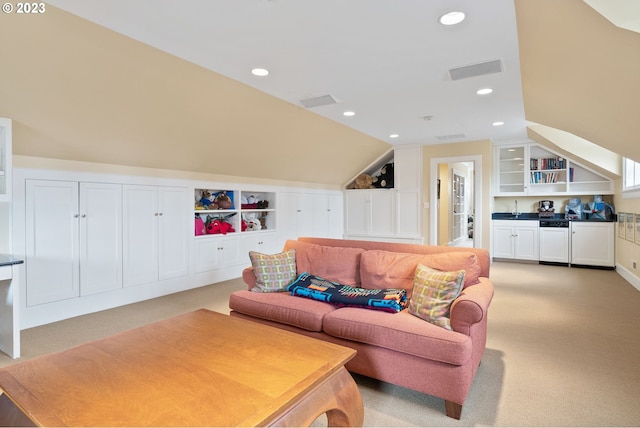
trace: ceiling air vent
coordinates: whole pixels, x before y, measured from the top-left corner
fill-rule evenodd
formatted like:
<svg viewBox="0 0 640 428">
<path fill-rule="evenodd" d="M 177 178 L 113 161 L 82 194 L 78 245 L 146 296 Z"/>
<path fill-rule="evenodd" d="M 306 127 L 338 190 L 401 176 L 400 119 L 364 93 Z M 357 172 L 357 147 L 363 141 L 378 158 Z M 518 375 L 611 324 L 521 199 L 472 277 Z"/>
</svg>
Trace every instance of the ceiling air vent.
<svg viewBox="0 0 640 428">
<path fill-rule="evenodd" d="M 484 75 L 503 72 L 502 61 L 500 60 L 490 61 L 461 67 L 449 69 L 450 76 L 453 81 Z"/>
<path fill-rule="evenodd" d="M 300 100 L 300 103 L 306 108 L 313 108 L 337 103 L 337 100 L 333 96 L 329 95 L 322 96 Z"/>
<path fill-rule="evenodd" d="M 466 138 L 466 135 L 464 134 L 450 134 L 452 135 L 448 135 L 436 136 L 437 139 L 442 140 L 449 140 L 462 139 Z"/>
</svg>

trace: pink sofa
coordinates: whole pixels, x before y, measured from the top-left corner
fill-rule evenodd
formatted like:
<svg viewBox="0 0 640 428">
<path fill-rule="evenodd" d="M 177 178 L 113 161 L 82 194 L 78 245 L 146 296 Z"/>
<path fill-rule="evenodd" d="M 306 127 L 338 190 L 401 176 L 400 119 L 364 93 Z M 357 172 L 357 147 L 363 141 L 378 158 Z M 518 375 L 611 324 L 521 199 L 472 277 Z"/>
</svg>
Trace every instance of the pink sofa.
<svg viewBox="0 0 640 428">
<path fill-rule="evenodd" d="M 251 268 L 244 269 L 243 278 L 249 289 L 233 292 L 229 299 L 230 315 L 240 317 L 353 348 L 358 354 L 346 365 L 350 371 L 445 399 L 446 415 L 460 420 L 462 408 L 485 349 L 487 328 L 487 311 L 493 296 L 493 285 L 489 279 L 490 261 L 488 251 L 480 249 L 318 238 L 301 238 L 287 241 L 283 252 L 295 247 L 297 272 L 306 272 L 344 284 L 372 289 L 387 288 L 405 288 L 410 299 L 416 264 L 421 263 L 439 270 L 466 269 L 465 286 L 450 309 L 451 330 L 434 325 L 409 313 L 407 309 L 397 313 L 350 307 L 337 308 L 329 303 L 292 296 L 287 292 L 265 293 L 252 292 L 256 279 Z"/>
</svg>

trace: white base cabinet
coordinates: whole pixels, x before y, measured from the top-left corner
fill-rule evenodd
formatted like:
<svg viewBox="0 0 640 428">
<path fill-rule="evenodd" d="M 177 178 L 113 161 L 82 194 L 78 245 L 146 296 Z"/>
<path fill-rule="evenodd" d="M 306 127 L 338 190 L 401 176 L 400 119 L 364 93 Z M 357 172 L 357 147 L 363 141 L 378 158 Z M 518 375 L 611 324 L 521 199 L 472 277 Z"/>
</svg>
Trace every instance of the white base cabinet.
<svg viewBox="0 0 640 428">
<path fill-rule="evenodd" d="M 122 208 L 121 185 L 104 183 L 82 183 L 66 181 L 26 180 L 26 191 L 26 305 L 30 306 L 122 288 Z"/>
<path fill-rule="evenodd" d="M 493 258 L 537 261 L 539 258 L 539 222 L 535 220 L 493 220 Z"/>
<path fill-rule="evenodd" d="M 188 248 L 190 224 L 185 221 L 189 216 L 189 189 L 185 187 L 138 185 L 124 185 L 124 286 L 133 286 L 187 275 L 189 267 Z"/>
<path fill-rule="evenodd" d="M 615 230 L 614 223 L 610 222 L 586 222 L 572 221 L 570 226 L 571 234 L 571 265 L 578 265 L 610 267 L 615 267 Z"/>
<path fill-rule="evenodd" d="M 539 230 L 539 236 L 540 262 L 546 262 L 568 264 L 569 260 L 569 232 L 568 228 L 556 227 L 541 227 Z"/>
</svg>

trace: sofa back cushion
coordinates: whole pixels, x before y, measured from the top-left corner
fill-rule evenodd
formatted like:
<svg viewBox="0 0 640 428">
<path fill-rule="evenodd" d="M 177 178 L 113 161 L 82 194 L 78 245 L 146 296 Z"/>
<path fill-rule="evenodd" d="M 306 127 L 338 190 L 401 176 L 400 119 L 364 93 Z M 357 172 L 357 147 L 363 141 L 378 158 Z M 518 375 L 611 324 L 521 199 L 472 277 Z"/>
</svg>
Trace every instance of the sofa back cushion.
<svg viewBox="0 0 640 428">
<path fill-rule="evenodd" d="M 322 246 L 293 240 L 289 240 L 285 243 L 284 252 L 292 249 L 296 249 L 296 265 L 298 275 L 304 272 L 332 281 L 337 282 L 341 284 L 359 287 L 361 282 L 360 273 L 361 254 L 366 251 L 360 248 L 338 247 Z"/>
<path fill-rule="evenodd" d="M 471 252 L 477 255 L 481 270 L 480 276 L 489 278 L 490 274 L 490 268 L 491 264 L 489 251 L 481 248 L 471 248 L 444 246 L 414 244 L 390 242 L 366 241 L 346 239 L 306 237 L 299 237 L 298 241 L 319 245 L 342 247 L 361 248 L 367 250 L 381 250 L 401 253 L 424 254 L 429 254 L 459 252 Z"/>
<path fill-rule="evenodd" d="M 480 267 L 476 254 L 469 252 L 449 252 L 430 254 L 397 253 L 380 250 L 369 250 L 362 254 L 360 268 L 361 287 L 370 289 L 387 288 L 401 288 L 406 289 L 408 298 L 412 295 L 416 267 L 420 264 L 442 271 L 448 271 L 465 270 L 464 287 L 479 283 Z"/>
</svg>

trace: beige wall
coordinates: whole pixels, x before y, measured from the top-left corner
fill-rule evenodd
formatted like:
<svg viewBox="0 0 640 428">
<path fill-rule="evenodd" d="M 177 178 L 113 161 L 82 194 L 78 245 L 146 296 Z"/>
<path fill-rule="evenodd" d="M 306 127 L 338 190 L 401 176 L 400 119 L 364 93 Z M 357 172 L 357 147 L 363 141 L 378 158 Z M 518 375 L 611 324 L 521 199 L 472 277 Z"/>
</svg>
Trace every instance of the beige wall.
<svg viewBox="0 0 640 428">
<path fill-rule="evenodd" d="M 28 16 L 13 14 L 0 16 L 0 116 L 13 119 L 13 153 L 18 155 L 157 169 L 340 186 L 356 175 L 372 161 L 389 149 L 390 145 L 272 96 L 52 7 L 48 5 L 46 14 Z"/>
<path fill-rule="evenodd" d="M 639 161 L 638 138 L 640 134 L 640 121 L 638 117 L 638 101 L 640 97 L 640 34 L 617 27 L 581 0 L 515 0 L 525 115 L 527 120 L 569 132 L 612 151 Z"/>
<path fill-rule="evenodd" d="M 440 245 L 447 245 L 449 238 L 449 217 L 450 199 L 449 197 L 451 189 L 451 181 L 449 171 L 448 164 L 444 163 L 445 164 L 439 164 L 438 176 L 440 180 L 440 195 L 438 211 L 439 211 L 438 231 L 437 244 Z"/>
<path fill-rule="evenodd" d="M 478 167 L 476 164 L 476 179 L 481 178 L 481 183 L 482 195 L 475 195 L 477 208 L 482 214 L 483 220 L 481 225 L 475 224 L 475 228 L 481 227 L 482 233 L 482 242 L 475 245 L 488 249 L 490 248 L 491 190 L 491 173 L 493 164 L 492 145 L 491 140 L 482 140 L 473 142 L 433 145 L 427 145 L 423 147 L 423 201 L 431 201 L 431 189 L 435 189 L 435 183 L 430 183 L 430 166 L 432 158 L 448 158 L 466 156 L 481 156 L 482 162 L 482 172 L 481 177 L 478 172 Z M 426 244 L 430 241 L 430 209 L 423 209 L 423 222 L 422 227 Z"/>
<path fill-rule="evenodd" d="M 621 265 L 627 270 L 637 277 L 640 285 L 640 245 L 622 238 L 616 236 L 616 264 Z M 621 192 L 620 192 L 615 195 L 615 202 L 617 213 L 629 213 L 640 214 L 640 198 L 631 198 L 627 199 L 623 198 Z M 635 260 L 637 263 L 637 269 L 633 270 L 631 260 Z M 619 181 L 616 185 L 617 190 L 621 188 L 621 184 Z"/>
</svg>

